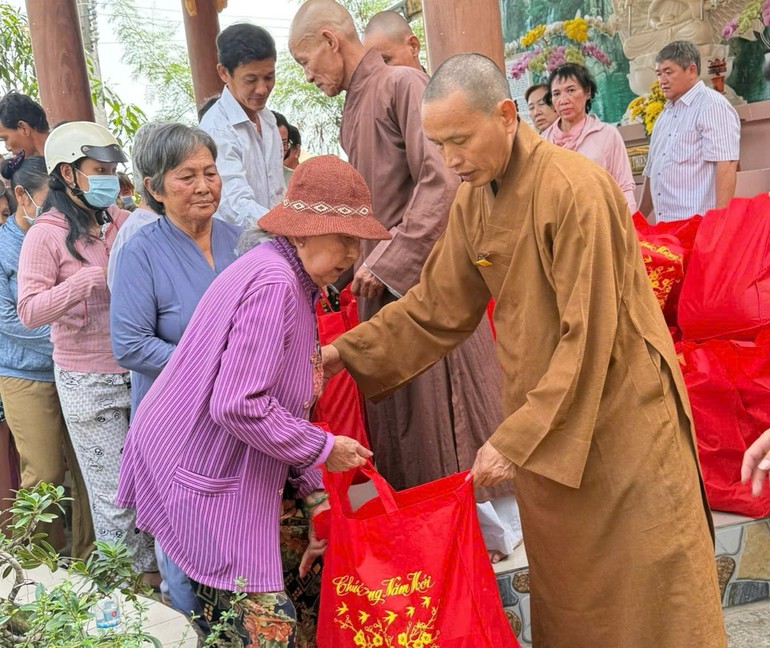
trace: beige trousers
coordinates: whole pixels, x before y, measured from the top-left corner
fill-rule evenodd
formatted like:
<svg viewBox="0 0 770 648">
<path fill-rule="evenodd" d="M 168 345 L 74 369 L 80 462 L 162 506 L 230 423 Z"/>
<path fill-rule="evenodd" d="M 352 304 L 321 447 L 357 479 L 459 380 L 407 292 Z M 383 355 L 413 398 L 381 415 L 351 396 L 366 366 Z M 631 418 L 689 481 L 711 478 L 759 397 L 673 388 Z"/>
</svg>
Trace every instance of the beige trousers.
<svg viewBox="0 0 770 648">
<path fill-rule="evenodd" d="M 55 384 L 51 382 L 36 381 L 0 376 L 0 391 L 7 421 L 10 427 L 20 459 L 22 488 L 31 488 L 41 481 L 57 485 L 63 484 L 67 467 L 72 477 L 71 491 L 73 514 L 72 545 L 72 557 L 84 558 L 91 552 L 94 535 L 87 493 L 67 432 Z M 63 548 L 65 541 L 61 519 L 57 519 L 48 527 L 49 541 L 57 550 Z"/>
</svg>

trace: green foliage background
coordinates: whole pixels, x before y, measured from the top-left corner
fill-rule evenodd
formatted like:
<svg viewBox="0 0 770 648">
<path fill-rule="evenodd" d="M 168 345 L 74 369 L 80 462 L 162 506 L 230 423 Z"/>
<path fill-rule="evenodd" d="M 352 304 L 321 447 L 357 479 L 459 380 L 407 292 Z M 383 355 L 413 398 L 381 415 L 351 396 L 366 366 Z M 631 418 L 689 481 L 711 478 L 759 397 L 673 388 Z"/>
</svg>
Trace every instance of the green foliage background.
<svg viewBox="0 0 770 648">
<path fill-rule="evenodd" d="M 28 24 L 26 16 L 7 3 L 0 3 L 0 97 L 13 90 L 30 96 L 39 101 L 39 90 L 36 78 Z M 130 150 L 130 144 L 136 131 L 147 119 L 145 113 L 135 104 L 124 102 L 108 85 L 101 82 L 94 73 L 93 62 L 87 58 L 90 85 L 93 105 L 104 108 L 107 119 L 107 126 L 126 150 Z"/>
</svg>

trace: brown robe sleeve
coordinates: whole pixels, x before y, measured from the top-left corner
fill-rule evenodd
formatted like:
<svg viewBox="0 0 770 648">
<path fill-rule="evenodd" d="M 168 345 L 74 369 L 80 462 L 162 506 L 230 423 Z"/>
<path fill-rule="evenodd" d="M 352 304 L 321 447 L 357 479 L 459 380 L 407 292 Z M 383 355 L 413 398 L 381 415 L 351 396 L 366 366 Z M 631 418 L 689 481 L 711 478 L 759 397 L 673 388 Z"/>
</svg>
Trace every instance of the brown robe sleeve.
<svg viewBox="0 0 770 648">
<path fill-rule="evenodd" d="M 395 148 L 405 147 L 405 155 L 411 177 L 415 186 L 398 225 L 390 229 L 392 239 L 379 243 L 364 261 L 373 274 L 388 286 L 402 295 L 418 282 L 423 265 L 435 243 L 445 228 L 447 217 L 459 183 L 459 177 L 447 169 L 436 146 L 424 137 L 421 121 L 421 102 L 427 80 L 415 75 L 401 77 L 394 89 L 388 115 L 395 125 L 398 132 L 394 136 L 399 140 L 392 143 Z"/>
<path fill-rule="evenodd" d="M 493 446 L 519 466 L 571 487 L 579 488 L 592 438 L 617 329 L 619 291 L 616 270 L 624 265 L 614 262 L 609 219 L 618 217 L 609 208 L 615 197 L 600 183 L 583 182 L 578 192 L 565 181 L 564 190 L 554 189 L 551 183 L 539 194 L 541 216 L 534 219 L 542 267 L 530 271 L 545 273 L 553 289 L 541 298 L 555 300 L 559 321 L 559 340 L 552 354 L 546 371 L 520 406 L 508 416 L 489 440 Z M 382 397 L 425 369 L 464 340 L 482 317 L 489 293 L 474 263 L 462 226 L 453 209 L 446 235 L 440 240 L 425 267 L 420 284 L 399 300 L 334 343 L 351 373 L 368 397 Z M 506 358 L 501 358 L 507 376 L 527 368 L 506 366 Z M 510 270 L 525 278 L 530 269 L 513 266 Z M 498 337 L 515 336 L 516 332 L 498 327 Z M 527 349 L 522 355 L 537 353 L 537 349 Z M 625 253 L 622 244 L 617 254 Z"/>
<path fill-rule="evenodd" d="M 420 283 L 406 293 L 404 297 L 386 306 L 372 318 L 335 340 L 334 345 L 339 351 L 344 363 L 366 396 L 375 400 L 380 400 L 414 377 L 427 369 L 461 343 L 474 332 L 485 312 L 491 294 L 471 259 L 457 204 L 452 209 L 446 232 L 438 241 L 424 266 Z"/>
</svg>

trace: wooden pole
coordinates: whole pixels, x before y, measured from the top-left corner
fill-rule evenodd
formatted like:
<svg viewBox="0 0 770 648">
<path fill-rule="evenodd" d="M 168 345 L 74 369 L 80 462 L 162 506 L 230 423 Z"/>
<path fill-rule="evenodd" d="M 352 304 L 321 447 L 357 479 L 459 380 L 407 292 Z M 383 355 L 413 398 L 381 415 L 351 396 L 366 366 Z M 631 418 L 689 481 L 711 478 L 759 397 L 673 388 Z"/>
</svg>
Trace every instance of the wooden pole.
<svg viewBox="0 0 770 648">
<path fill-rule="evenodd" d="M 196 106 L 200 107 L 206 100 L 221 93 L 223 84 L 216 70 L 217 61 L 216 38 L 219 32 L 219 23 L 215 0 L 198 0 L 193 5 L 197 10 L 195 16 L 191 16 L 187 8 L 185 0 L 182 0 L 182 7 L 189 60 L 191 69 Z"/>
<path fill-rule="evenodd" d="M 455 54 L 463 52 L 476 52 L 487 56 L 496 62 L 503 71 L 505 69 L 501 20 L 499 0 L 454 0 L 449 8 L 446 0 L 423 0 L 423 9 L 429 66 L 432 73 L 444 60 Z"/>
<path fill-rule="evenodd" d="M 52 126 L 63 120 L 95 121 L 79 22 L 76 0 L 26 0 L 26 5 L 36 72 L 40 93 L 40 101 L 46 111 L 49 122 Z"/>
</svg>

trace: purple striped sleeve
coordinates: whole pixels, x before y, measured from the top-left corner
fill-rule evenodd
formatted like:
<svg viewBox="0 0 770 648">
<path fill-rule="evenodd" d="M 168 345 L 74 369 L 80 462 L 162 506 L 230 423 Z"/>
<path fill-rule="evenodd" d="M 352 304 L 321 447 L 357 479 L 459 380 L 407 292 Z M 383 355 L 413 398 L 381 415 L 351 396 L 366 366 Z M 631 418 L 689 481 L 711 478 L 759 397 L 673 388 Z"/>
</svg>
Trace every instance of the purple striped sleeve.
<svg viewBox="0 0 770 648">
<path fill-rule="evenodd" d="M 270 392 L 279 378 L 292 380 L 296 372 L 296 382 L 301 382 L 303 369 L 296 361 L 286 356 L 287 340 L 297 332 L 297 308 L 301 306 L 291 285 L 278 281 L 257 288 L 244 297 L 233 317 L 225 351 L 222 355 L 210 402 L 210 413 L 214 422 L 227 430 L 240 440 L 267 455 L 291 465 L 305 467 L 313 464 L 322 453 L 328 442 L 327 434 L 304 419 L 298 418 L 285 409 Z"/>
</svg>

